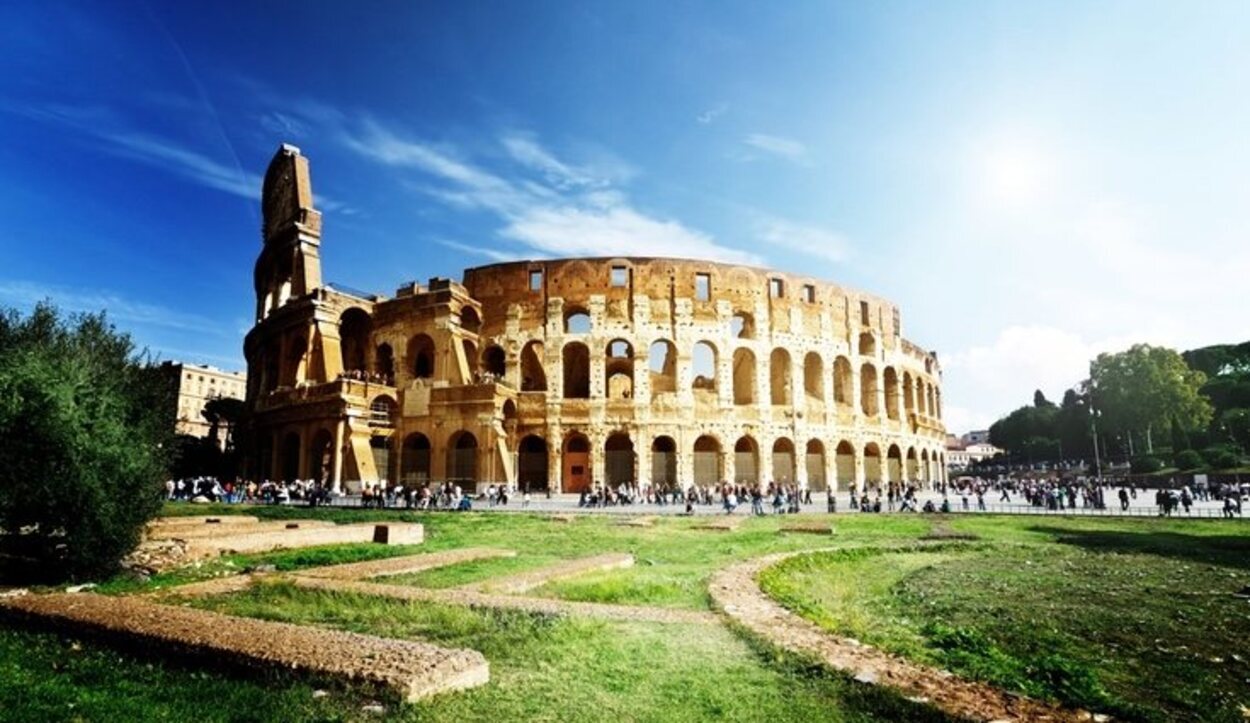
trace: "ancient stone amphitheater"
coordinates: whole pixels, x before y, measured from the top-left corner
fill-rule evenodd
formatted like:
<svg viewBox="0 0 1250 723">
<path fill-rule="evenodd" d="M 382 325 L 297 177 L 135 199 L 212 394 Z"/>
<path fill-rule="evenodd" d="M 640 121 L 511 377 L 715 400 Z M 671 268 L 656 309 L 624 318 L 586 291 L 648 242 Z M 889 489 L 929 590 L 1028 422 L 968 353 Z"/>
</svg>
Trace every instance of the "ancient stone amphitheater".
<svg viewBox="0 0 1250 723">
<path fill-rule="evenodd" d="M 255 268 L 256 324 L 246 337 L 248 421 L 241 432 L 255 478 L 319 479 L 341 489 L 383 479 L 404 482 L 455 480 L 468 488 L 506 481 L 522 489 L 573 492 L 601 483 L 639 482 L 663 486 L 711 485 L 721 481 L 797 483 L 815 490 L 859 488 L 876 483 L 938 480 L 945 474 L 940 369 L 936 355 L 903 339 L 899 309 L 885 299 L 799 275 L 698 260 L 614 257 L 513 262 L 467 269 L 462 282 L 439 278 L 403 285 L 389 298 L 322 283 L 319 256 L 322 217 L 314 207 L 307 159 L 294 147 L 282 146 L 267 170 L 263 189 L 264 245 Z"/>
</svg>

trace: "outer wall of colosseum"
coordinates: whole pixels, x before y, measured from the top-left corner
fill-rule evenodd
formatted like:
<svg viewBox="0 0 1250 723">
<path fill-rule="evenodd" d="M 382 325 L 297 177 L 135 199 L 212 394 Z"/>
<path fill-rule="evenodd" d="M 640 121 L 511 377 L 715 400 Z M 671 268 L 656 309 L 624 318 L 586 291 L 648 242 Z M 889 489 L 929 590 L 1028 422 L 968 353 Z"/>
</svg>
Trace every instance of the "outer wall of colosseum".
<svg viewBox="0 0 1250 723">
<path fill-rule="evenodd" d="M 902 338 L 899 310 L 887 300 L 806 277 L 744 266 L 662 258 L 609 258 L 525 261 L 468 269 L 461 284 L 445 279 L 404 286 L 391 299 L 337 288 L 320 283 L 320 214 L 313 208 L 307 158 L 284 145 L 267 172 L 264 191 L 265 243 L 256 267 L 257 322 L 244 343 L 249 366 L 249 447 L 252 472 L 261 478 L 316 478 L 347 489 L 380 479 L 405 482 L 455 480 L 468 486 L 507 481 L 521 488 L 578 491 L 597 483 L 714 484 L 722 480 L 795 482 L 819 490 L 893 481 L 941 479 L 945 473 L 939 366 L 936 357 Z"/>
</svg>

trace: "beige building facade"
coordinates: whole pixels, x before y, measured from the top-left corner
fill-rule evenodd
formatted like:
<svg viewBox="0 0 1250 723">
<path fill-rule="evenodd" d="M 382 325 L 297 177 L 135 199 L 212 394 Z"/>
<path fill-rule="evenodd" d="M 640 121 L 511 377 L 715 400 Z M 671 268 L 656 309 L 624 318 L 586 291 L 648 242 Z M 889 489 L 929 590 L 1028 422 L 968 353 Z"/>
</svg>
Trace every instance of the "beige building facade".
<svg viewBox="0 0 1250 723">
<path fill-rule="evenodd" d="M 791 482 L 817 490 L 942 479 L 946 470 L 940 367 L 936 356 L 903 338 L 900 311 L 888 300 L 804 276 L 731 264 L 668 258 L 592 258 L 511 262 L 467 269 L 460 282 L 438 278 L 403 286 L 388 298 L 323 285 L 320 270 L 321 215 L 313 206 L 308 161 L 296 148 L 284 145 L 269 166 L 263 190 L 264 244 L 255 268 L 256 324 L 245 339 L 250 470 L 257 477 L 315 479 L 348 490 L 382 479 L 410 484 L 451 479 L 469 488 L 503 482 L 523 489 L 577 492 L 597 484 L 630 482 L 678 487 L 726 482 Z"/>
<path fill-rule="evenodd" d="M 211 426 L 202 413 L 207 402 L 217 398 L 246 399 L 247 381 L 245 372 L 225 371 L 212 366 L 173 362 L 165 362 L 161 367 L 171 380 L 175 380 L 177 391 L 176 433 L 205 438 L 211 434 Z M 224 434 L 219 434 L 219 443 L 224 443 Z"/>
</svg>

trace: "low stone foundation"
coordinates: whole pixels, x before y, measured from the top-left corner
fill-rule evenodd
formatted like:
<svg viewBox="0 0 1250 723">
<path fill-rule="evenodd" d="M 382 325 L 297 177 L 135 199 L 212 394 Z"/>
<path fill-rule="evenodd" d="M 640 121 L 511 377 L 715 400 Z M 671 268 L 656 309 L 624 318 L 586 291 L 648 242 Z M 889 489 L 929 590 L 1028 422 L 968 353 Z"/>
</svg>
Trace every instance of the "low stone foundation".
<svg viewBox="0 0 1250 723">
<path fill-rule="evenodd" d="M 372 523 L 355 524 L 289 529 L 285 528 L 254 532 L 243 530 L 223 530 L 224 534 L 188 540 L 190 557 L 207 557 L 232 553 L 256 553 L 282 549 L 334 544 L 376 542 L 380 536 L 388 544 L 419 544 L 423 539 L 423 526 L 416 523 L 387 523 L 383 525 Z M 386 534 L 378 535 L 378 527 L 386 528 Z"/>
<path fill-rule="evenodd" d="M 149 653 L 206 658 L 223 665 L 277 669 L 345 683 L 364 684 L 399 699 L 410 702 L 437 693 L 478 686 L 489 681 L 489 664 L 479 652 L 463 649 L 448 649 L 423 643 L 232 616 L 190 608 L 163 605 L 138 598 L 111 597 L 86 593 L 76 594 L 29 595 L 0 600 L 0 617 L 14 619 L 23 624 L 43 625 L 64 632 L 96 636 Z"/>
<path fill-rule="evenodd" d="M 357 580 L 396 575 L 409 574 L 465 562 L 502 557 L 515 557 L 516 553 L 511 550 L 480 548 L 464 548 L 447 551 L 328 566 L 301 570 L 296 574 L 303 576 L 345 580 Z"/>
<path fill-rule="evenodd" d="M 633 555 L 623 553 L 608 553 L 591 557 L 566 561 L 557 564 L 504 577 L 463 586 L 462 589 L 467 589 L 506 594 L 520 594 L 541 586 L 552 581 L 578 576 L 586 573 L 632 567 L 634 563 Z"/>
</svg>

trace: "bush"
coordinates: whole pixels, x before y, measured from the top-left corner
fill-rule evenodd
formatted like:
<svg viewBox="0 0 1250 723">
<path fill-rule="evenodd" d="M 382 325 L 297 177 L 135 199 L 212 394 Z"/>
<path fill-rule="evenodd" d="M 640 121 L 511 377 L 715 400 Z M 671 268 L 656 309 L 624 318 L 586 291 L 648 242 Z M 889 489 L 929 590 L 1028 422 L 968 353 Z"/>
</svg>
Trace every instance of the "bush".
<svg viewBox="0 0 1250 723">
<path fill-rule="evenodd" d="M 1174 461 L 1175 466 L 1180 470 L 1192 470 L 1202 467 L 1205 463 L 1201 454 L 1194 450 L 1186 449 L 1176 455 Z"/>
<path fill-rule="evenodd" d="M 1226 446 L 1215 446 L 1205 449 L 1202 454 L 1210 468 L 1217 470 L 1237 467 L 1240 463 L 1240 455 L 1236 450 Z"/>
<path fill-rule="evenodd" d="M 35 563 L 32 567 L 45 577 L 78 579 L 108 573 L 138 543 L 142 526 L 158 512 L 173 423 L 172 387 L 156 366 L 144 364 L 127 335 L 117 333 L 101 314 L 61 318 L 53 307 L 41 303 L 27 319 L 11 309 L 0 314 L 0 440 L 0 527 L 9 532 L 9 548 Z"/>
<path fill-rule="evenodd" d="M 1135 474 L 1147 474 L 1156 472 L 1164 468 L 1163 462 L 1156 457 L 1147 455 L 1134 458 L 1130 464 L 1130 471 Z"/>
</svg>

